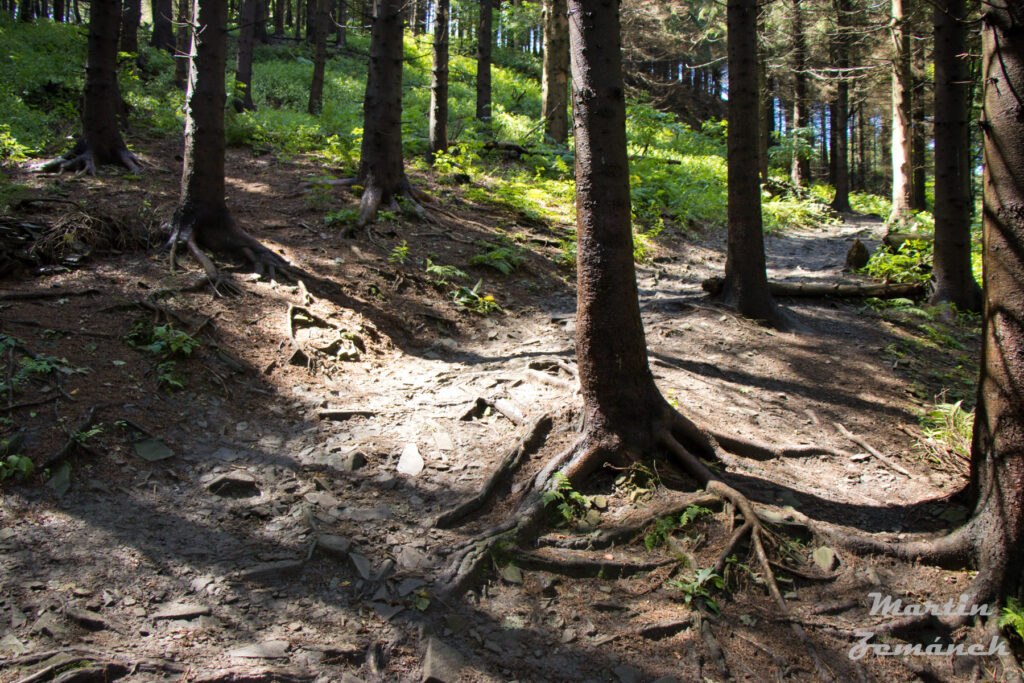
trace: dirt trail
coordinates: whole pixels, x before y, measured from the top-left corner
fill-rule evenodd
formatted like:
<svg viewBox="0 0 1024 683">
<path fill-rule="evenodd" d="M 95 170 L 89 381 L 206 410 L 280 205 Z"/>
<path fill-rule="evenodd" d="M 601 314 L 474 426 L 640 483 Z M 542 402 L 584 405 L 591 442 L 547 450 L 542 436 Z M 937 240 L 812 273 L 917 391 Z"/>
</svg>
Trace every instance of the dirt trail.
<svg viewBox="0 0 1024 683">
<path fill-rule="evenodd" d="M 667 590 L 659 573 L 615 580 L 559 577 L 539 570 L 496 573 L 462 605 L 441 605 L 430 583 L 451 547 L 502 516 L 502 505 L 455 531 L 432 529 L 434 517 L 477 490 L 523 428 L 493 406 L 528 420 L 549 411 L 559 417 L 545 447 L 523 469 L 530 472 L 571 438 L 579 400 L 558 363 L 573 363 L 574 299 L 563 275 L 539 256 L 510 278 L 490 277 L 508 312 L 485 319 L 458 312 L 411 270 L 385 262 L 389 247 L 424 231 L 421 226 L 384 226 L 372 241 L 347 244 L 326 236 L 302 204 L 284 172 L 238 158 L 246 184 L 266 186 L 237 209 L 258 235 L 337 286 L 309 282 L 310 299 L 296 285 L 247 281 L 238 300 L 213 300 L 204 292 L 160 300 L 160 306 L 198 327 L 205 346 L 183 390 L 172 395 L 154 389 L 153 362 L 122 342 L 132 323 L 154 315 L 131 304 L 149 291 L 190 281 L 167 278 L 162 262 L 136 257 L 106 260 L 54 280 L 67 290 L 97 287 L 106 295 L 6 303 L 4 329 L 40 347 L 46 338 L 26 320 L 69 329 L 48 351 L 91 369 L 87 380 L 71 380 L 80 401 L 58 408 L 73 425 L 86 405 L 97 404 L 107 431 L 73 458 L 72 486 L 59 498 L 50 488 L 6 488 L 0 508 L 0 683 L 17 680 L 34 669 L 10 664 L 47 650 L 90 650 L 140 667 L 122 680 L 422 680 L 429 672 L 441 680 L 691 680 L 721 676 L 678 591 Z M 816 443 L 850 451 L 851 458 L 813 457 L 731 466 L 739 482 L 757 500 L 870 531 L 938 528 L 943 507 L 917 503 L 955 491 L 958 481 L 907 456 L 913 441 L 898 428 L 916 424 L 917 413 L 902 379 L 881 354 L 894 334 L 846 303 L 784 302 L 807 331 L 782 335 L 741 320 L 706 300 L 699 282 L 722 269 L 722 236 L 706 235 L 665 244 L 656 262 L 640 267 L 638 277 L 652 365 L 661 390 L 702 426 L 766 441 Z M 750 583 L 722 600 L 725 616 L 713 625 L 737 677 L 745 669 L 767 678 L 786 670 L 795 681 L 812 679 L 806 654 L 772 619 L 771 603 Z M 868 585 L 906 591 L 938 581 L 954 592 L 963 575 L 849 557 L 837 582 L 793 584 L 795 612 L 827 600 L 853 600 L 845 618 L 864 614 Z M 853 236 L 878 232 L 879 225 L 855 222 L 768 238 L 771 277 L 834 280 Z M 288 304 L 298 304 L 363 341 L 366 351 L 355 361 L 324 362 L 313 370 L 295 365 L 286 326 Z M 848 640 L 820 630 L 813 640 L 844 675 L 907 676 L 899 664 L 880 659 L 855 664 L 845 658 Z M 117 420 L 134 422 L 173 449 L 173 457 L 152 462 L 140 458 Z M 911 478 L 870 457 L 836 430 L 837 422 L 897 459 Z M 632 510 L 623 495 L 614 494 L 604 516 L 615 520 Z M 50 449 L 53 436 L 33 425 L 28 442 Z M 463 245 L 425 237 L 426 249 L 462 249 Z M 620 556 L 643 556 L 643 544 L 613 551 Z M 478 207 L 477 223 L 495 219 L 486 207 Z M 76 335 L 84 328 L 105 336 Z"/>
</svg>

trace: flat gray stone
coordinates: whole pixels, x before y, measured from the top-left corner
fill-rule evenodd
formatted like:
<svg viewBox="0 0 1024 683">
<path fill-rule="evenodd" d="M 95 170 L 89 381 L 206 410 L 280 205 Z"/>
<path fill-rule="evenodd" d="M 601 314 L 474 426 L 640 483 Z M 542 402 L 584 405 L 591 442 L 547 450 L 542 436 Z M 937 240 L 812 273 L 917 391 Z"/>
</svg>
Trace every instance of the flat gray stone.
<svg viewBox="0 0 1024 683">
<path fill-rule="evenodd" d="M 464 668 L 464 663 L 461 655 L 452 647 L 432 635 L 427 640 L 427 645 L 423 668 L 423 683 L 451 683 L 459 679 Z"/>
<path fill-rule="evenodd" d="M 209 457 L 211 459 L 220 460 L 226 462 L 231 462 L 239 458 L 241 454 L 238 452 L 231 449 L 222 447 L 213 452 Z"/>
<path fill-rule="evenodd" d="M 426 569 L 432 566 L 433 563 L 430 557 L 420 550 L 408 546 L 404 546 L 396 553 L 396 559 L 398 567 L 404 570 L 415 571 Z"/>
<path fill-rule="evenodd" d="M 329 554 L 342 559 L 347 558 L 352 544 L 349 540 L 343 537 L 335 535 L 324 534 L 317 537 L 317 548 Z"/>
<path fill-rule="evenodd" d="M 287 657 L 287 652 L 290 646 L 289 641 L 279 640 L 273 640 L 254 644 L 233 650 L 228 652 L 229 656 L 241 658 L 258 659 L 279 659 Z"/>
<path fill-rule="evenodd" d="M 155 620 L 181 619 L 186 620 L 202 616 L 208 616 L 213 612 L 209 605 L 198 603 L 174 603 L 165 606 L 154 613 L 151 618 Z"/>
<path fill-rule="evenodd" d="M 374 575 L 372 565 L 368 559 L 357 553 L 349 553 L 349 559 L 357 573 L 363 580 L 368 580 Z"/>
</svg>

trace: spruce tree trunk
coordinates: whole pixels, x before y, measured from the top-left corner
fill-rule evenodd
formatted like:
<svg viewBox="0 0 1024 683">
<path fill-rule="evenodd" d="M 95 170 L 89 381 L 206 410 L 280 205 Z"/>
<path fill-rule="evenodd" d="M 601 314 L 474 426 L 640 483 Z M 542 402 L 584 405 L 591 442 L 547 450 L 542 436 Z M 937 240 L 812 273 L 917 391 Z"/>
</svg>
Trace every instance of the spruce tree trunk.
<svg viewBox="0 0 1024 683">
<path fill-rule="evenodd" d="M 364 126 L 358 182 L 364 188 L 358 225 L 362 227 L 373 220 L 380 205 L 397 207 L 397 196 L 409 188 L 403 169 L 401 118 L 402 108 L 403 0 L 378 0 L 372 26 L 369 67 L 364 102 Z"/>
<path fill-rule="evenodd" d="M 226 101 L 225 79 L 226 57 L 227 7 L 225 2 L 214 0 L 193 0 L 191 13 L 200 30 L 193 32 L 188 83 L 185 134 L 185 148 L 180 202 L 177 211 L 177 220 L 194 231 L 200 245 L 215 240 L 218 233 L 233 222 L 225 202 L 225 160 L 224 109 Z"/>
<path fill-rule="evenodd" d="M 347 40 L 347 0 L 337 0 L 336 5 L 336 34 L 335 43 L 338 48 L 345 48 Z"/>
<path fill-rule="evenodd" d="M 252 75 L 257 13 L 256 0 L 240 0 L 239 19 L 240 28 L 239 33 L 235 78 L 237 90 L 234 94 L 234 104 L 236 109 L 250 111 L 256 109 L 252 96 Z"/>
<path fill-rule="evenodd" d="M 891 28 L 894 51 L 892 82 L 892 131 L 891 148 L 892 170 L 892 212 L 889 218 L 890 224 L 903 225 L 909 216 L 912 183 L 911 164 L 912 153 L 911 142 L 912 122 L 911 118 L 912 90 L 910 62 L 910 37 L 905 25 L 904 0 L 891 0 Z"/>
<path fill-rule="evenodd" d="M 491 63 L 492 41 L 492 9 L 494 0 L 480 0 L 478 25 L 477 30 L 477 69 L 476 92 L 476 118 L 482 121 L 489 122 L 491 118 Z"/>
<path fill-rule="evenodd" d="M 794 75 L 793 126 L 797 130 L 794 137 L 794 151 L 791 164 L 791 180 L 794 185 L 801 186 L 809 180 L 808 160 L 799 153 L 803 143 L 797 138 L 803 135 L 808 127 L 808 107 L 806 65 L 807 57 L 806 39 L 804 28 L 804 12 L 800 0 L 793 0 L 793 69 Z"/>
<path fill-rule="evenodd" d="M 728 105 L 728 233 L 723 298 L 735 306 L 742 315 L 780 327 L 785 326 L 782 317 L 776 309 L 768 287 L 764 249 L 760 183 L 758 165 L 758 100 L 757 0 L 729 0 L 727 6 L 728 66 L 730 85 Z"/>
<path fill-rule="evenodd" d="M 43 164 L 39 169 L 45 171 L 83 171 L 95 175 L 97 165 L 116 164 L 124 166 L 134 172 L 139 170 L 137 161 L 125 144 L 118 126 L 118 116 L 121 103 L 117 75 L 118 32 L 121 18 L 121 5 L 119 0 L 93 0 L 90 9 L 88 49 L 82 119 L 82 135 L 72 151 L 62 157 Z"/>
<path fill-rule="evenodd" d="M 190 54 L 191 38 L 192 30 L 190 26 L 192 16 L 193 0 L 177 0 L 177 14 L 176 49 L 174 79 L 174 84 L 181 89 L 186 89 L 190 60 L 184 56 Z"/>
<path fill-rule="evenodd" d="M 839 212 L 853 212 L 849 200 L 850 183 L 849 174 L 850 165 L 849 156 L 849 123 L 848 119 L 849 105 L 849 76 L 845 71 L 850 66 L 850 38 L 848 33 L 850 20 L 850 0 L 835 0 L 835 6 L 837 17 L 836 59 L 840 75 L 836 89 L 835 115 L 833 121 L 833 133 L 835 142 L 833 153 L 835 195 L 831 204 L 832 209 Z"/>
<path fill-rule="evenodd" d="M 1024 88 L 1024 6 L 1015 0 L 990 0 L 983 6 L 984 126 L 985 177 L 984 182 L 984 285 L 985 299 L 982 363 L 971 462 L 971 485 L 978 498 L 975 514 L 978 523 L 979 569 L 989 568 L 1002 595 L 1017 595 L 1021 585 L 1024 562 L 1024 359 L 1024 182 L 1024 122 L 1021 117 Z"/>
<path fill-rule="evenodd" d="M 910 208 L 914 211 L 923 211 L 927 209 L 926 190 L 927 171 L 926 167 L 927 125 L 925 101 L 926 84 L 925 79 L 925 45 L 923 40 L 916 40 L 912 50 L 912 82 L 913 86 L 912 117 L 912 130 L 911 185 Z"/>
<path fill-rule="evenodd" d="M 935 58 L 935 231 L 933 269 L 936 287 L 931 299 L 934 303 L 951 302 L 963 310 L 980 311 L 982 302 L 982 293 L 972 274 L 970 225 L 972 209 L 970 155 L 970 66 L 967 60 L 967 6 L 959 0 L 938 0 L 934 12 Z"/>
<path fill-rule="evenodd" d="M 55 22 L 61 23 L 65 21 L 66 7 L 64 0 L 54 0 L 53 7 L 53 18 Z"/>
<path fill-rule="evenodd" d="M 448 120 L 448 83 L 449 61 L 449 0 L 435 0 L 435 9 L 433 39 L 433 55 L 430 108 L 428 160 L 433 163 L 435 153 L 448 150 L 447 126 Z"/>
<path fill-rule="evenodd" d="M 18 17 L 20 21 L 29 22 L 33 21 L 35 17 L 35 13 L 34 9 L 33 0 L 20 0 L 18 7 Z"/>
<path fill-rule="evenodd" d="M 120 51 L 128 53 L 138 53 L 138 30 L 141 20 L 141 0 L 124 0 L 123 12 L 121 16 Z"/>
<path fill-rule="evenodd" d="M 648 364 L 644 331 L 639 309 L 633 257 L 629 173 L 625 132 L 625 107 L 620 50 L 618 2 L 614 0 L 569 0 L 574 122 L 576 148 L 577 270 L 577 313 L 576 348 L 587 430 L 598 439 L 609 439 L 609 450 L 621 445 L 613 441 L 620 438 L 629 446 L 651 446 L 650 423 L 663 401 L 657 391 Z"/>
<path fill-rule="evenodd" d="M 150 44 L 157 49 L 161 49 L 173 54 L 175 47 L 175 41 L 173 25 L 173 17 L 174 13 L 173 0 L 151 0 L 151 10 L 153 21 L 153 30 Z"/>
<path fill-rule="evenodd" d="M 285 4 L 289 1 L 287 0 L 274 0 L 273 12 L 274 28 L 274 35 L 279 37 L 284 35 Z"/>
<path fill-rule="evenodd" d="M 762 183 L 767 183 L 769 178 L 769 150 L 771 143 L 771 138 L 774 128 L 774 100 L 770 87 L 768 75 L 765 51 L 759 43 L 758 68 L 758 85 L 760 97 L 758 156 L 760 178 Z M 764 12 L 758 16 L 758 32 L 763 35 L 765 28 Z"/>
<path fill-rule="evenodd" d="M 542 116 L 545 122 L 545 134 L 557 144 L 566 144 L 568 135 L 567 103 L 568 81 L 568 24 L 566 0 L 544 0 L 544 48 L 542 79 Z"/>
<path fill-rule="evenodd" d="M 329 11 L 328 0 L 316 0 L 314 22 L 313 26 L 315 51 L 313 74 L 310 89 L 310 94 L 308 106 L 308 112 L 313 115 L 319 115 L 322 109 L 324 76 L 327 54 L 327 42 Z"/>
</svg>

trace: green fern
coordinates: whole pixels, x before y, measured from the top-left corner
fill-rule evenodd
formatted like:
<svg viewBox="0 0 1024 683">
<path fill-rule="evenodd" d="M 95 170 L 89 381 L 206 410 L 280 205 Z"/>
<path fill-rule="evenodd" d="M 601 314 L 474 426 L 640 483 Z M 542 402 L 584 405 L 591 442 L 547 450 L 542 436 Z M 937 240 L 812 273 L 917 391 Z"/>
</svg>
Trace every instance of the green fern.
<svg viewBox="0 0 1024 683">
<path fill-rule="evenodd" d="M 1006 628 L 1017 635 L 1018 638 L 1024 639 L 1024 607 L 1018 599 L 1014 597 L 1008 597 L 1006 606 L 1002 610 L 999 621 L 999 628 Z"/>
<path fill-rule="evenodd" d="M 442 284 L 447 284 L 453 279 L 469 280 L 469 275 L 455 266 L 439 264 L 433 263 L 431 259 L 427 258 L 426 262 L 425 273 L 434 277 L 436 281 Z"/>
<path fill-rule="evenodd" d="M 507 275 L 525 263 L 525 259 L 518 249 L 507 247 L 493 247 L 493 245 L 485 244 L 485 246 L 488 250 L 474 256 L 469 259 L 470 265 L 481 265 L 488 266 L 497 270 L 503 274 Z"/>
</svg>

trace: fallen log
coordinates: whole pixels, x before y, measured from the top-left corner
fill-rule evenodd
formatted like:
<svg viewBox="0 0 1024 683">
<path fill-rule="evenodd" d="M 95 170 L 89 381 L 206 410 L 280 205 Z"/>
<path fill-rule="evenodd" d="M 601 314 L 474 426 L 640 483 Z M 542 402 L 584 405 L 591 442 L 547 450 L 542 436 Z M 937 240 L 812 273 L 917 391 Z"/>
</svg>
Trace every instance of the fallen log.
<svg viewBox="0 0 1024 683">
<path fill-rule="evenodd" d="M 789 282 L 769 281 L 768 285 L 772 295 L 780 297 L 823 298 L 866 298 L 871 297 L 883 299 L 898 298 L 917 298 L 925 295 L 925 287 L 923 283 L 893 283 L 859 284 Z M 703 281 L 702 286 L 703 290 L 714 296 L 721 293 L 725 279 L 719 277 L 712 277 Z"/>
</svg>

